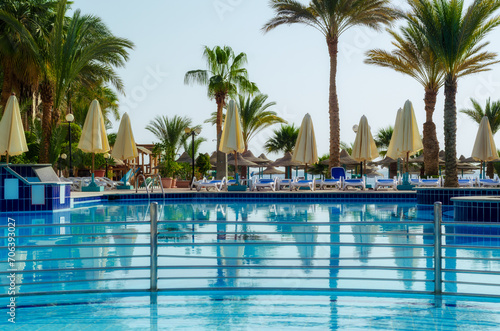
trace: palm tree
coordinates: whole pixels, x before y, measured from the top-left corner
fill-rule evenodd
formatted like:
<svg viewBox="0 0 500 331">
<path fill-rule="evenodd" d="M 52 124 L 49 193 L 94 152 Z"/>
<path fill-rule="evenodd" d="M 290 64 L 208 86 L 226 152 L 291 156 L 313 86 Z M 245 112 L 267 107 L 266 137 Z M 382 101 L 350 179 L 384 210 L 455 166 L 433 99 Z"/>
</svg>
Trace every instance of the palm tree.
<svg viewBox="0 0 500 331">
<path fill-rule="evenodd" d="M 8 13 L 0 10 L 0 19 L 17 31 L 30 47 L 30 54 L 34 59 L 40 71 L 40 84 L 39 89 L 43 107 L 42 122 L 43 133 L 39 162 L 48 162 L 49 158 L 50 140 L 53 126 L 58 122 L 62 102 L 72 85 L 76 83 L 91 85 L 97 81 L 109 82 L 119 89 L 123 89 L 123 84 L 114 71 L 115 67 L 123 66 L 128 58 L 128 50 L 133 48 L 134 44 L 126 39 L 113 36 L 109 30 L 99 18 L 91 15 L 81 15 L 80 10 L 75 10 L 71 19 L 65 16 L 68 9 L 68 0 L 60 0 L 54 20 L 46 37 L 33 36 L 25 26 Z"/>
<path fill-rule="evenodd" d="M 299 133 L 299 128 L 296 128 L 293 123 L 292 125 L 281 125 L 280 129 L 273 130 L 274 136 L 268 139 L 264 146 L 267 152 L 281 153 L 285 153 L 289 152 L 292 153 Z"/>
<path fill-rule="evenodd" d="M 276 112 L 268 110 L 267 109 L 275 105 L 275 102 L 266 103 L 269 95 L 262 94 L 258 94 L 253 97 L 249 95 L 246 99 L 244 95 L 239 95 L 237 107 L 239 112 L 242 128 L 242 133 L 245 145 L 245 151 L 247 151 L 250 140 L 258 133 L 269 126 L 280 123 L 286 123 L 285 120 L 278 116 Z M 216 124 L 216 117 L 217 115 L 214 111 L 209 119 L 204 122 L 209 123 Z M 223 123 L 225 120 L 225 114 L 223 114 Z"/>
<path fill-rule="evenodd" d="M 185 152 L 187 152 L 190 157 L 193 158 L 193 146 L 192 139 L 184 139 L 182 144 Z M 206 138 L 202 137 L 196 137 L 194 140 L 194 155 L 196 156 L 198 153 L 200 146 L 203 142 L 207 141 Z"/>
<path fill-rule="evenodd" d="M 439 143 L 437 138 L 436 127 L 433 121 L 433 115 L 435 108 L 437 94 L 443 83 L 444 72 L 440 62 L 438 61 L 427 40 L 420 31 L 411 26 L 407 27 L 401 27 L 400 34 L 388 29 L 394 40 L 393 45 L 397 48 L 391 52 L 378 49 L 369 51 L 365 63 L 386 67 L 409 76 L 418 81 L 424 88 L 425 94 L 424 98 L 426 115 L 426 121 L 424 124 L 423 136 L 424 154 L 424 167 L 427 175 L 438 175 L 439 171 Z"/>
<path fill-rule="evenodd" d="M 31 52 L 29 42 L 20 34 L 18 30 L 4 21 L 0 21 L 0 34 L 2 41 L 0 44 L 1 65 L 3 74 L 2 91 L 0 105 L 4 107 L 11 93 L 14 92 L 20 97 L 21 91 L 33 90 L 38 82 L 39 71 Z M 1 12 L 24 26 L 29 33 L 37 38 L 41 38 L 47 36 L 47 30 L 54 18 L 57 1 L 49 0 L 2 0 L 0 3 Z"/>
<path fill-rule="evenodd" d="M 496 54 L 484 50 L 488 43 L 483 40 L 489 32 L 500 24 L 500 16 L 491 17 L 500 6 L 500 1 L 494 0 L 474 0 L 464 13 L 464 0 L 408 0 L 411 10 L 405 17 L 411 26 L 422 34 L 426 39 L 444 71 L 445 100 L 444 113 L 445 159 L 446 172 L 445 187 L 458 187 L 456 152 L 456 117 L 457 113 L 456 104 L 457 83 L 459 78 L 471 74 L 489 70 L 489 66 L 497 62 Z"/>
<path fill-rule="evenodd" d="M 392 126 L 387 126 L 389 127 L 379 129 L 379 130 L 376 134 L 374 140 L 376 144 L 377 148 L 379 148 L 380 152 L 379 151 L 380 155 L 385 156 L 387 152 L 387 149 L 390 143 L 394 129 Z"/>
<path fill-rule="evenodd" d="M 469 109 L 463 109 L 459 111 L 464 114 L 465 114 L 479 125 L 485 115 L 488 119 L 493 135 L 500 129 L 500 100 L 495 102 L 491 102 L 490 97 L 486 102 L 484 110 L 476 99 L 471 98 L 473 108 Z M 488 162 L 487 169 L 487 175 L 491 178 L 493 178 L 494 172 L 494 167 L 492 162 Z"/>
<path fill-rule="evenodd" d="M 379 130 L 376 134 L 374 139 L 377 147 L 381 156 L 385 156 L 392 137 L 394 131 L 393 127 L 389 125 L 388 127 L 379 129 Z M 393 177 L 397 175 L 397 162 L 389 163 L 389 177 Z"/>
<path fill-rule="evenodd" d="M 329 167 L 340 166 L 340 114 L 336 84 L 338 46 L 340 35 L 353 26 L 365 26 L 377 30 L 384 24 L 389 24 L 396 16 L 396 12 L 389 6 L 390 0 L 312 0 L 308 7 L 295 0 L 271 0 L 270 5 L 277 15 L 264 25 L 263 30 L 267 32 L 281 25 L 299 23 L 311 26 L 317 29 L 325 36 L 330 58 L 330 78 L 329 101 L 330 133 L 330 154 Z"/>
<path fill-rule="evenodd" d="M 185 134 L 185 128 L 191 127 L 192 121 L 190 118 L 176 115 L 170 119 L 166 116 L 157 115 L 146 127 L 146 129 L 154 134 L 163 146 L 166 152 L 173 157 L 178 153 L 180 148 L 188 137 Z"/>
<path fill-rule="evenodd" d="M 256 84 L 249 81 L 247 71 L 243 66 L 247 63 L 247 56 L 243 52 L 236 55 L 230 47 L 226 46 L 223 47 L 217 46 L 211 49 L 205 45 L 203 55 L 207 62 L 208 69 L 204 70 L 203 69 L 188 71 L 185 75 L 184 84 L 196 84 L 207 85 L 209 97 L 215 99 L 217 106 L 216 130 L 217 134 L 217 147 L 219 146 L 222 130 L 222 111 L 228 96 L 235 96 L 238 90 L 246 92 L 253 93 L 258 91 Z M 217 148 L 217 178 L 221 179 L 224 175 L 226 170 L 225 153 L 219 152 Z"/>
<path fill-rule="evenodd" d="M 85 121 L 90 103 L 95 99 L 99 100 L 99 101 L 107 129 L 111 127 L 111 117 L 116 121 L 120 120 L 118 98 L 118 94 L 108 86 L 102 84 L 92 88 L 82 86 L 70 97 L 67 100 L 70 104 L 67 111 L 73 113 L 75 118 L 74 122 L 82 127 Z"/>
</svg>

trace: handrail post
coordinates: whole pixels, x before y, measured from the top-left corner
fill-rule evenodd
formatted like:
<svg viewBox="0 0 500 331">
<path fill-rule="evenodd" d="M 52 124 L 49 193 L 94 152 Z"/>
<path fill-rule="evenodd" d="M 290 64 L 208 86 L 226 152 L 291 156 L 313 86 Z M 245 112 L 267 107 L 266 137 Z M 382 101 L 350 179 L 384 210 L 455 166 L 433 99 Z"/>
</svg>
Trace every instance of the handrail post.
<svg viewBox="0 0 500 331">
<path fill-rule="evenodd" d="M 434 294 L 442 294 L 442 232 L 441 228 L 442 216 L 442 202 L 435 202 L 434 205 L 434 275 L 435 273 L 434 282 Z"/>
<path fill-rule="evenodd" d="M 157 273 L 158 269 L 158 245 L 157 247 L 158 239 L 158 203 L 153 201 L 150 205 L 150 216 L 151 220 L 150 225 L 151 230 L 150 239 L 150 292 L 158 292 L 158 277 Z"/>
</svg>

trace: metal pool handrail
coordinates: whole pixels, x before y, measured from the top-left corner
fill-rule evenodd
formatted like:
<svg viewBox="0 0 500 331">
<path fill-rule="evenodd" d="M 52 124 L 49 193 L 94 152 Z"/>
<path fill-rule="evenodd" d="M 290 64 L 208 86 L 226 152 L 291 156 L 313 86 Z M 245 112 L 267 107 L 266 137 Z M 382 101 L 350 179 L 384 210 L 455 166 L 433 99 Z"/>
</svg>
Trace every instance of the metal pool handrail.
<svg viewBox="0 0 500 331">
<path fill-rule="evenodd" d="M 443 254 L 448 249 L 478 249 L 453 238 L 460 235 L 460 229 L 442 232 L 448 228 L 454 229 L 455 222 L 442 222 L 442 206 L 438 202 L 434 207 L 433 222 L 428 218 L 415 220 L 363 222 L 291 222 L 274 223 L 258 221 L 202 221 L 193 216 L 193 220 L 160 220 L 160 206 L 154 202 L 149 205 L 150 220 L 143 222 L 107 222 L 77 223 L 90 227 L 90 232 L 58 235 L 58 230 L 49 227 L 70 227 L 75 224 L 30 225 L 39 233 L 32 238 L 47 238 L 46 243 L 42 242 L 34 246 L 28 235 L 18 237 L 25 242 L 18 245 L 19 251 L 49 250 L 33 257 L 29 255 L 19 262 L 29 266 L 18 272 L 25 279 L 34 281 L 23 283 L 24 289 L 20 295 L 41 294 L 48 284 L 65 290 L 56 293 L 142 291 L 147 290 L 153 293 L 163 290 L 180 291 L 200 282 L 213 285 L 194 285 L 196 290 L 221 290 L 226 288 L 217 285 L 220 279 L 229 281 L 239 279 L 243 282 L 260 283 L 278 282 L 283 287 L 250 287 L 230 285 L 232 289 L 305 291 L 310 290 L 393 292 L 406 293 L 422 293 L 493 296 L 474 291 L 465 293 L 457 290 L 456 284 L 467 286 L 499 286 L 488 279 L 482 280 L 481 275 L 499 275 L 500 271 L 482 270 L 478 268 L 453 267 L 452 261 L 462 259 L 483 259 L 500 266 L 500 258 L 490 257 L 457 257 L 452 254 Z M 280 224 L 321 226 L 316 235 L 329 236 L 313 243 L 317 253 L 326 247 L 339 250 L 344 247 L 348 250 L 387 247 L 409 253 L 398 256 L 375 254 L 363 257 L 322 254 L 314 254 L 308 257 L 299 256 L 249 255 L 224 257 L 218 253 L 214 256 L 214 247 L 230 252 L 230 248 L 244 244 L 245 249 L 260 247 L 265 250 L 274 246 L 289 246 L 306 247 L 312 244 L 306 239 L 296 239 L 282 242 L 273 240 L 270 236 L 275 232 L 267 230 L 265 225 L 272 227 Z M 214 227 L 222 225 L 236 226 L 245 224 L 258 226 L 262 240 L 243 239 L 239 242 L 214 242 L 219 233 Z M 126 240 L 122 243 L 107 241 L 85 242 L 84 236 L 100 237 L 107 235 L 123 236 L 138 235 L 143 239 L 137 243 Z M 56 249 L 80 249 L 82 253 L 87 249 L 91 250 L 88 256 L 79 253 L 76 257 L 53 258 L 49 253 Z M 344 241 L 347 235 L 381 235 L 382 241 L 352 242 Z M 135 224 L 138 231 L 133 233 L 109 231 L 108 225 L 120 225 Z M 256 235 L 255 229 L 223 232 L 225 236 L 249 237 Z M 308 287 L 310 283 L 342 282 L 359 286 L 346 286 Z M 313 233 L 310 227 L 305 227 L 303 231 L 295 232 L 285 228 L 279 233 L 287 237 L 297 233 L 305 235 Z M 372 284 L 390 284 L 408 282 L 411 286 L 400 290 L 392 289 L 389 285 L 380 287 Z M 116 256 L 112 248 L 133 247 L 140 250 L 133 254 L 124 250 Z M 141 258 L 142 263 L 117 264 L 121 258 L 135 259 Z M 404 244 L 389 238 L 400 238 L 403 232 L 404 237 L 421 238 L 408 240 Z M 96 286 L 94 290 L 89 290 L 86 283 L 102 282 L 103 286 Z M 126 287 L 113 289 L 113 282 L 127 282 Z M 348 232 L 342 226 L 361 225 L 358 229 Z M 150 283 L 144 287 L 127 284 L 134 281 Z M 51 243 L 50 236 L 62 237 L 57 244 Z M 452 277 L 455 274 L 471 275 L 469 278 Z M 179 280 L 183 289 L 170 284 Z M 224 271 L 222 276 L 214 272 L 216 267 Z M 285 287 L 287 282 L 298 284 L 293 287 Z M 376 231 L 370 230 L 368 225 L 379 227 Z M 23 232 L 29 225 L 18 225 Z M 109 251 L 105 256 L 100 256 L 102 250 Z M 194 250 L 196 254 L 189 255 L 187 250 Z M 500 245 L 490 249 L 500 251 Z M 468 225 L 462 222 L 457 227 Z M 1 277 L 8 271 L 1 271 Z M 491 224 L 477 223 L 483 226 Z"/>
<path fill-rule="evenodd" d="M 150 199 L 150 195 L 148 187 L 145 176 L 143 174 L 139 174 L 137 177 L 136 182 L 136 193 L 138 193 L 139 183 L 139 179 L 142 178 L 143 180 L 144 186 L 145 186 L 148 197 L 148 199 Z"/>
</svg>

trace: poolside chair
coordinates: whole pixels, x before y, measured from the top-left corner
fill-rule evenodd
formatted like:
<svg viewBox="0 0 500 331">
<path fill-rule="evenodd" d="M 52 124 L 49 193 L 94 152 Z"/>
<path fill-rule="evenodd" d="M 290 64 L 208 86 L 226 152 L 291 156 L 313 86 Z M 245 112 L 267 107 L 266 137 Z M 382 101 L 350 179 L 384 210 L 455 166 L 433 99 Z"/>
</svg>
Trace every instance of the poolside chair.
<svg viewBox="0 0 500 331">
<path fill-rule="evenodd" d="M 293 189 L 297 190 L 302 187 L 310 188 L 311 192 L 315 190 L 315 178 L 311 179 L 313 180 L 300 180 L 292 181 L 290 185 L 290 191 L 294 190 Z"/>
<path fill-rule="evenodd" d="M 495 174 L 494 179 L 487 178 L 485 179 L 479 179 L 478 177 L 477 183 L 479 187 L 493 187 L 500 186 L 500 180 L 498 176 L 498 175 Z"/>
<path fill-rule="evenodd" d="M 474 185 L 474 180 L 471 178 L 460 178 L 458 179 L 459 185 L 459 187 L 473 187 Z"/>
<path fill-rule="evenodd" d="M 331 178 L 322 180 L 321 183 L 321 189 L 323 189 L 328 186 L 333 187 L 340 189 L 344 186 L 342 182 L 345 178 L 346 176 L 345 169 L 341 167 L 332 167 L 331 170 Z"/>
<path fill-rule="evenodd" d="M 207 192 L 208 191 L 212 188 L 214 188 L 219 192 L 227 185 L 227 181 L 225 177 L 221 180 L 213 180 L 198 182 L 196 186 L 197 191 L 201 191 L 202 188 L 206 188 Z"/>
<path fill-rule="evenodd" d="M 256 190 L 259 191 L 262 189 L 269 188 L 273 191 L 277 190 L 276 189 L 277 183 L 277 178 L 272 179 L 268 178 L 267 179 L 261 178 L 256 177 L 255 175 L 250 183 L 250 190 L 252 191 Z"/>
<path fill-rule="evenodd" d="M 377 188 L 382 188 L 384 187 L 391 188 L 391 186 L 394 190 L 398 190 L 397 189 L 398 182 L 396 177 L 392 178 L 394 179 L 386 178 L 381 178 L 375 177 L 375 184 L 374 189 L 375 191 L 379 189 Z"/>
<path fill-rule="evenodd" d="M 345 190 L 349 187 L 358 187 L 362 189 L 360 190 L 365 190 L 366 187 L 365 180 L 364 178 L 359 178 L 357 179 L 345 179 L 343 182 L 343 190 Z"/>
<path fill-rule="evenodd" d="M 417 187 L 441 187 L 442 185 L 442 181 L 441 177 L 437 178 L 432 178 L 424 179 L 420 179 L 420 181 L 417 185 L 419 186 Z"/>
<path fill-rule="evenodd" d="M 277 189 L 280 190 L 284 188 L 290 188 L 290 186 L 293 181 L 292 179 L 286 179 L 278 178 L 277 181 Z"/>
</svg>

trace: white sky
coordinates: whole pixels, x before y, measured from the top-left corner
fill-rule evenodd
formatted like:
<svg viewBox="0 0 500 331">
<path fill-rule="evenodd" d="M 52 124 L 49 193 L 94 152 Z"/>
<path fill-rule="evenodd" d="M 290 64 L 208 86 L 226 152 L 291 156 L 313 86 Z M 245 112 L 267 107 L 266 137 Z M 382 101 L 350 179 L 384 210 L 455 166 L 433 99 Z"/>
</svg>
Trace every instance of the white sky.
<svg viewBox="0 0 500 331">
<path fill-rule="evenodd" d="M 247 67 L 251 81 L 256 82 L 261 92 L 269 95 L 268 101 L 278 102 L 273 110 L 289 122 L 299 126 L 305 113 L 310 113 L 314 123 L 319 155 L 329 152 L 328 90 L 329 86 L 329 57 L 323 35 L 313 28 L 300 25 L 280 27 L 264 35 L 260 28 L 274 15 L 266 0 L 191 0 L 187 1 L 155 0 L 134 1 L 130 0 L 74 0 L 73 9 L 79 8 L 85 14 L 94 14 L 102 18 L 115 35 L 129 39 L 136 44 L 126 68 L 118 70 L 125 83 L 126 97 L 120 96 L 120 113 L 129 112 L 137 143 L 150 143 L 157 140 L 145 127 L 157 114 L 172 116 L 176 114 L 190 116 L 195 124 L 201 124 L 216 108 L 215 101 L 208 99 L 205 86 L 185 86 L 183 81 L 186 71 L 206 68 L 202 55 L 203 46 L 229 45 L 236 53 L 245 52 L 248 56 Z M 364 64 L 365 52 L 374 47 L 392 51 L 391 40 L 386 32 L 377 33 L 365 28 L 353 28 L 340 37 L 337 83 L 340 108 L 341 141 L 354 142 L 355 136 L 351 126 L 358 123 L 362 115 L 366 115 L 373 134 L 383 127 L 394 124 L 396 112 L 408 98 L 412 101 L 420 130 L 425 120 L 423 88 L 414 80 L 392 70 Z M 490 71 L 460 79 L 458 85 L 457 108 L 471 107 L 469 99 L 473 97 L 483 104 L 489 96 L 493 100 L 500 100 L 500 65 L 495 65 Z M 472 151 L 478 125 L 459 113 L 457 137 L 457 153 L 468 157 Z M 439 94 L 434 117 L 441 149 L 444 149 L 443 124 L 444 89 Z M 201 151 L 210 153 L 215 150 L 215 127 L 204 123 L 202 134 L 207 140 L 201 147 Z M 264 152 L 263 145 L 273 132 L 268 128 L 250 142 L 250 148 L 256 156 Z M 500 50 L 500 28 L 488 36 L 492 43 L 487 50 L 496 51 Z M 401 5 L 405 1 L 395 0 L 394 5 Z M 116 122 L 113 133 L 119 128 Z M 271 158 L 279 157 L 271 154 Z"/>
</svg>

